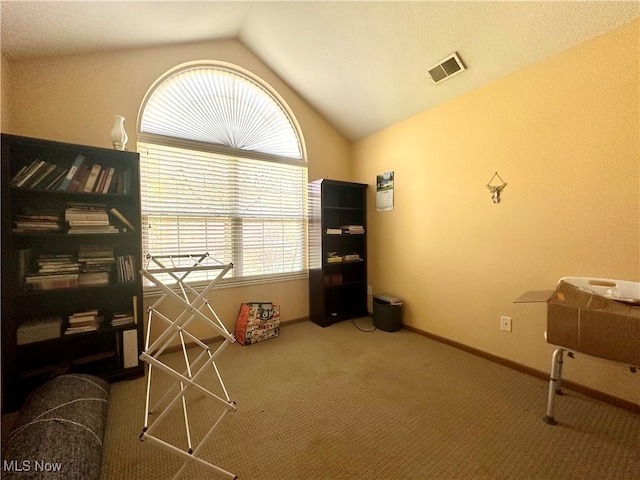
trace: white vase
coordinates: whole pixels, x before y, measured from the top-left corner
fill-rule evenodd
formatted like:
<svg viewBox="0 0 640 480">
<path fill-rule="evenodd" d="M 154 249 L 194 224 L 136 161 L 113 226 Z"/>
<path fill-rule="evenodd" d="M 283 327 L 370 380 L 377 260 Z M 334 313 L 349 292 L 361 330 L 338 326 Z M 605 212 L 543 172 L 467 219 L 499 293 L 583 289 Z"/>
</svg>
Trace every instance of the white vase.
<svg viewBox="0 0 640 480">
<path fill-rule="evenodd" d="M 119 115 L 114 115 L 114 123 L 113 127 L 111 131 L 111 137 L 113 144 L 113 148 L 117 150 L 125 150 L 125 146 L 128 139 L 128 136 L 124 128 L 124 124 L 125 118 Z"/>
</svg>

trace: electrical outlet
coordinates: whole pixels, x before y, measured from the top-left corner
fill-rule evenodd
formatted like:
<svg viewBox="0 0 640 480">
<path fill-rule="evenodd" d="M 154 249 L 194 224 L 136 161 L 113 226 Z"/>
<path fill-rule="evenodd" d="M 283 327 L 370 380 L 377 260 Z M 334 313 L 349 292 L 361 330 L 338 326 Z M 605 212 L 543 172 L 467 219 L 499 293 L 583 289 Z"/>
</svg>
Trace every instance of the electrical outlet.
<svg viewBox="0 0 640 480">
<path fill-rule="evenodd" d="M 372 295 L 372 287 L 371 285 L 367 285 L 367 295 Z"/>
<path fill-rule="evenodd" d="M 512 330 L 512 317 L 502 316 L 500 318 L 500 328 L 502 331 L 511 332 Z"/>
</svg>

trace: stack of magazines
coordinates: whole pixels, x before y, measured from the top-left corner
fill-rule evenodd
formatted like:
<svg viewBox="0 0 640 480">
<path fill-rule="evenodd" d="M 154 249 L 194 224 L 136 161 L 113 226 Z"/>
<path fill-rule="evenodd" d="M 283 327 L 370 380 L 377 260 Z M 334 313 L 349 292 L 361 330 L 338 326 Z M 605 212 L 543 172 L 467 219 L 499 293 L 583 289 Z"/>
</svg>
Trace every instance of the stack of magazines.
<svg viewBox="0 0 640 480">
<path fill-rule="evenodd" d="M 109 216 L 105 205 L 101 204 L 75 203 L 71 203 L 67 205 L 65 212 L 65 219 L 68 223 L 69 227 L 68 234 L 94 234 L 119 233 L 119 231 L 115 226 L 110 224 Z"/>
<path fill-rule="evenodd" d="M 68 318 L 68 326 L 64 333 L 68 335 L 85 332 L 94 331 L 99 328 L 100 324 L 104 318 L 98 309 L 88 310 L 74 313 Z"/>
<path fill-rule="evenodd" d="M 13 232 L 18 233 L 42 233 L 57 232 L 61 230 L 61 212 L 44 209 L 38 209 L 24 208 L 21 214 L 15 215 Z"/>
<path fill-rule="evenodd" d="M 363 225 L 346 225 L 339 228 L 341 228 L 343 233 L 348 234 L 364 234 L 365 232 Z"/>
<path fill-rule="evenodd" d="M 116 261 L 113 246 L 101 245 L 81 245 L 78 257 L 80 265 L 80 269 L 79 286 L 91 286 L 108 285 L 111 272 Z"/>
<path fill-rule="evenodd" d="M 78 286 L 79 272 L 80 265 L 77 260 L 73 255 L 61 254 L 40 254 L 36 261 L 38 268 L 37 273 L 31 273 L 25 277 L 25 283 L 26 289 L 30 291 L 49 290 L 63 288 L 72 288 Z"/>
<path fill-rule="evenodd" d="M 131 323 L 134 323 L 135 318 L 133 312 L 127 312 L 123 313 L 115 313 L 111 321 L 111 325 L 114 327 L 123 325 Z"/>
</svg>

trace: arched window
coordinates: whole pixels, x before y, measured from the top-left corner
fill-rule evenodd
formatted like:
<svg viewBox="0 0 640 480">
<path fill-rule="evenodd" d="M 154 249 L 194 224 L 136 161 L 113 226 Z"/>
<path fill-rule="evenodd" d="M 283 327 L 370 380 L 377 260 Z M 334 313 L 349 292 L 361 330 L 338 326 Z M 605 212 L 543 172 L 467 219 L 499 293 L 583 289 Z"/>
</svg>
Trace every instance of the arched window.
<svg viewBox="0 0 640 480">
<path fill-rule="evenodd" d="M 142 105 L 139 118 L 138 149 L 141 159 L 141 186 L 143 225 L 143 253 L 158 256 L 189 254 L 198 257 L 205 253 L 223 263 L 233 262 L 234 266 L 223 282 L 240 283 L 302 277 L 307 275 L 306 207 L 307 168 L 304 145 L 298 124 L 285 103 L 273 89 L 260 79 L 238 67 L 216 61 L 179 66 L 162 77 L 151 87 Z M 207 280 L 207 272 L 195 272 L 188 277 L 192 280 Z"/>
</svg>

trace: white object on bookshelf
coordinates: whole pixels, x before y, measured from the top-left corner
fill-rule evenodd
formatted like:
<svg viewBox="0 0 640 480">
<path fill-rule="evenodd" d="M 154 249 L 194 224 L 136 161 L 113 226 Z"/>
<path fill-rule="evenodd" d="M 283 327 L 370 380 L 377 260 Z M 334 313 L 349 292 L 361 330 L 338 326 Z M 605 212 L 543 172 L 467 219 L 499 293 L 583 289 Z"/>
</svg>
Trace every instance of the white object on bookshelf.
<svg viewBox="0 0 640 480">
<path fill-rule="evenodd" d="M 137 329 L 130 329 L 122 331 L 123 341 L 123 367 L 126 368 L 136 367 L 138 364 Z"/>
<path fill-rule="evenodd" d="M 110 208 L 110 213 L 115 217 L 123 224 L 132 231 L 136 231 L 132 224 L 128 221 L 128 219 L 121 214 L 116 208 Z"/>
</svg>

